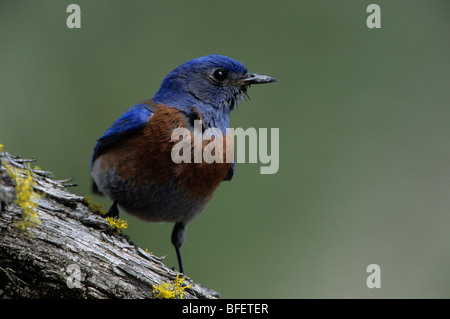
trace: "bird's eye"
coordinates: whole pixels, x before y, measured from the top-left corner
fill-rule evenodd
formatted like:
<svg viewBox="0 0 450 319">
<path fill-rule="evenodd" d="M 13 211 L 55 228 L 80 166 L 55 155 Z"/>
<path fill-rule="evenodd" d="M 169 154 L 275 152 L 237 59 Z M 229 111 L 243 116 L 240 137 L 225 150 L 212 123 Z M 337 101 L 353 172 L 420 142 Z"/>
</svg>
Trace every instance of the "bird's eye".
<svg viewBox="0 0 450 319">
<path fill-rule="evenodd" d="M 223 82 L 227 77 L 227 72 L 225 70 L 221 69 L 216 69 L 212 74 L 213 79 L 219 82 Z"/>
</svg>

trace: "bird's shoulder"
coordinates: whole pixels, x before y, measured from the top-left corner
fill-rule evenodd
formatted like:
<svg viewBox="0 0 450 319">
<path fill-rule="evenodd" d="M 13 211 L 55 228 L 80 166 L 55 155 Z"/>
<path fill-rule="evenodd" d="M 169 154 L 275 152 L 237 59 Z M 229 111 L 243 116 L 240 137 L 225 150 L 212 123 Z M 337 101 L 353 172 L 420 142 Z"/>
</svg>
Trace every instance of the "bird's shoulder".
<svg viewBox="0 0 450 319">
<path fill-rule="evenodd" d="M 138 104 L 137 104 L 130 108 L 115 121 L 97 141 L 91 160 L 91 168 L 94 161 L 109 147 L 117 142 L 134 133 L 139 131 L 145 127 L 159 106 L 151 100 L 147 100 Z"/>
<path fill-rule="evenodd" d="M 98 143 L 105 145 L 113 143 L 125 135 L 136 131 L 144 127 L 148 122 L 150 118 L 154 113 L 157 107 L 157 105 L 150 100 L 147 100 L 130 108 L 114 122 L 98 140 Z"/>
</svg>

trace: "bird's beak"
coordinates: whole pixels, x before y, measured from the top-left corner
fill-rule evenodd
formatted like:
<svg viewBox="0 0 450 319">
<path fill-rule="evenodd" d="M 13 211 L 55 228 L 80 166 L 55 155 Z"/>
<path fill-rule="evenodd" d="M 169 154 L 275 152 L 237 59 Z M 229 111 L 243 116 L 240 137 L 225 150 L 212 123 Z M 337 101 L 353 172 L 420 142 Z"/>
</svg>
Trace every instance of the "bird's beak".
<svg viewBox="0 0 450 319">
<path fill-rule="evenodd" d="M 241 79 L 240 79 L 238 83 L 242 85 L 258 84 L 275 82 L 278 81 L 274 78 L 266 75 L 262 75 L 254 73 L 248 73 Z"/>
</svg>

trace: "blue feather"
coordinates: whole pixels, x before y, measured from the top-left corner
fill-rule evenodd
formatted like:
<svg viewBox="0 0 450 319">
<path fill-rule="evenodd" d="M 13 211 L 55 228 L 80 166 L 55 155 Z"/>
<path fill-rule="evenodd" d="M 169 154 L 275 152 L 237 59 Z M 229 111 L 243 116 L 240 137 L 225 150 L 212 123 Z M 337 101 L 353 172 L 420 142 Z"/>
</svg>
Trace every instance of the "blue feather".
<svg viewBox="0 0 450 319">
<path fill-rule="evenodd" d="M 148 122 L 153 113 L 152 107 L 146 104 L 137 104 L 129 109 L 111 125 L 111 126 L 97 141 L 97 143 L 94 149 L 94 152 L 91 158 L 91 169 L 94 161 L 101 153 L 105 146 L 112 144 L 126 136 L 143 128 Z"/>
</svg>

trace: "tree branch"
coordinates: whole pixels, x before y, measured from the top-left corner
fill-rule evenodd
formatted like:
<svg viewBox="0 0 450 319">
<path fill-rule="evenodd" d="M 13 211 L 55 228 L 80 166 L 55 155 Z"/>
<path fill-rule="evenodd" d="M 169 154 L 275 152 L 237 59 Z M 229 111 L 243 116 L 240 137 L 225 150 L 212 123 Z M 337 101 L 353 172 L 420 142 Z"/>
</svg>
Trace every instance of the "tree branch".
<svg viewBox="0 0 450 319">
<path fill-rule="evenodd" d="M 57 181 L 50 178 L 51 173 L 37 169 L 29 169 L 29 160 L 14 157 L 3 151 L 0 156 L 0 293 L 12 298 L 154 298 L 158 296 L 154 286 L 164 282 L 173 283 L 177 278 L 177 272 L 165 266 L 161 258 L 150 254 L 129 242 L 126 238 L 117 234 L 105 218 L 90 209 L 87 200 L 66 190 L 69 180 Z M 175 296 L 187 298 L 218 298 L 218 293 L 203 287 L 187 278 L 181 285 L 192 287 L 180 289 L 182 293 Z M 40 196 L 26 198 L 26 190 L 21 190 L 16 185 L 30 178 L 35 192 Z M 29 213 L 23 202 L 31 207 Z M 28 218 L 34 214 L 36 218 Z"/>
</svg>

